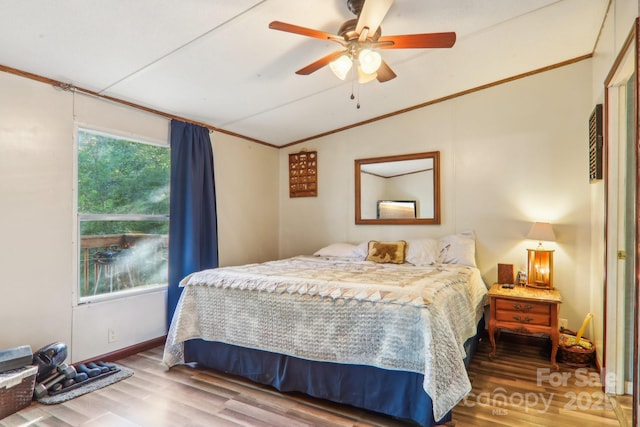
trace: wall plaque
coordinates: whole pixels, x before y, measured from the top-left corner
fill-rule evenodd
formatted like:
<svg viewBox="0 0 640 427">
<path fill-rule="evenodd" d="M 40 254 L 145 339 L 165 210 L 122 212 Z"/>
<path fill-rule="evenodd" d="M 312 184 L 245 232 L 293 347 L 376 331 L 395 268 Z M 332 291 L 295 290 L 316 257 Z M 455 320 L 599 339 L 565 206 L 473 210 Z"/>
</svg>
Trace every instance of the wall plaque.
<svg viewBox="0 0 640 427">
<path fill-rule="evenodd" d="M 289 154 L 289 181 L 290 197 L 316 197 L 318 188 L 317 175 L 317 151 L 310 152 L 302 151 L 303 152 Z"/>
</svg>

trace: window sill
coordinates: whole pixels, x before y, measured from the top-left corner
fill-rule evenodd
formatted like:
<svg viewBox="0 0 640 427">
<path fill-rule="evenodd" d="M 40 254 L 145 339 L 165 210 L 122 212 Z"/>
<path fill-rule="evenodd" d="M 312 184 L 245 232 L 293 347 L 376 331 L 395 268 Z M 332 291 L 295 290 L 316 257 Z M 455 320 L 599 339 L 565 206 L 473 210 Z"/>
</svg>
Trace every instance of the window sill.
<svg viewBox="0 0 640 427">
<path fill-rule="evenodd" d="M 142 286 L 131 289 L 109 293 L 89 296 L 79 298 L 78 305 L 121 299 L 151 293 L 167 291 L 167 284 L 159 284 L 157 285 Z"/>
</svg>

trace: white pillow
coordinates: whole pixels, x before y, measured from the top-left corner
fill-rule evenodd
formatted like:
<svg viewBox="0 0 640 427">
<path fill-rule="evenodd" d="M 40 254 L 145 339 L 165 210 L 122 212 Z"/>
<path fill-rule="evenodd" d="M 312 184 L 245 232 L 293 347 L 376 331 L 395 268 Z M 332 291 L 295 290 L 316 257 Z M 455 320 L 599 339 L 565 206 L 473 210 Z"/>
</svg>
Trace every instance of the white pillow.
<svg viewBox="0 0 640 427">
<path fill-rule="evenodd" d="M 356 249 L 356 245 L 348 243 L 334 243 L 320 249 L 313 254 L 315 256 L 340 257 L 354 257 L 355 255 L 354 250 Z"/>
<path fill-rule="evenodd" d="M 475 254 L 475 241 L 473 232 L 465 232 L 455 235 L 451 235 L 443 237 L 439 239 L 439 251 L 438 262 L 445 264 L 458 264 L 476 267 Z"/>
<path fill-rule="evenodd" d="M 354 250 L 354 256 L 363 260 L 367 257 L 368 253 L 368 240 L 357 245 Z"/>
<path fill-rule="evenodd" d="M 422 239 L 411 239 L 407 240 L 408 247 L 407 249 L 406 262 L 419 266 L 432 265 L 438 261 L 439 249 L 438 240 L 426 238 Z"/>
</svg>

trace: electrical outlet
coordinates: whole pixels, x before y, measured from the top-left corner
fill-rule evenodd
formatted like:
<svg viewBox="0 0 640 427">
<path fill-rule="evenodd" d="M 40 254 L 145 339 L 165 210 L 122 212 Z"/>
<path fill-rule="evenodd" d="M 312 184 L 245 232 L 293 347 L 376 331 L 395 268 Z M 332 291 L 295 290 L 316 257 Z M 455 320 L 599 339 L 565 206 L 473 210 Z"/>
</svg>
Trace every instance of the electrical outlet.
<svg viewBox="0 0 640 427">
<path fill-rule="evenodd" d="M 560 318 L 559 321 L 559 327 L 562 329 L 568 329 L 568 319 Z"/>
<path fill-rule="evenodd" d="M 109 328 L 108 331 L 108 343 L 112 343 L 116 341 L 117 341 L 117 335 L 115 329 L 111 328 Z"/>
</svg>

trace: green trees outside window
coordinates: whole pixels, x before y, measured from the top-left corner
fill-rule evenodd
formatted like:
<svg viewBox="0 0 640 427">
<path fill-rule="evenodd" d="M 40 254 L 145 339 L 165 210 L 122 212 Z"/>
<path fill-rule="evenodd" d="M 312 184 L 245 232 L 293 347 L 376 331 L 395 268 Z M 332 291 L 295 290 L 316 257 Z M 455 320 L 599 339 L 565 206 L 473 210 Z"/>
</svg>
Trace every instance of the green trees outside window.
<svg viewBox="0 0 640 427">
<path fill-rule="evenodd" d="M 77 187 L 80 243 L 79 274 L 79 298 L 148 287 L 167 285 L 167 260 L 169 207 L 170 151 L 168 146 L 159 146 L 130 140 L 80 128 L 78 136 Z"/>
</svg>

